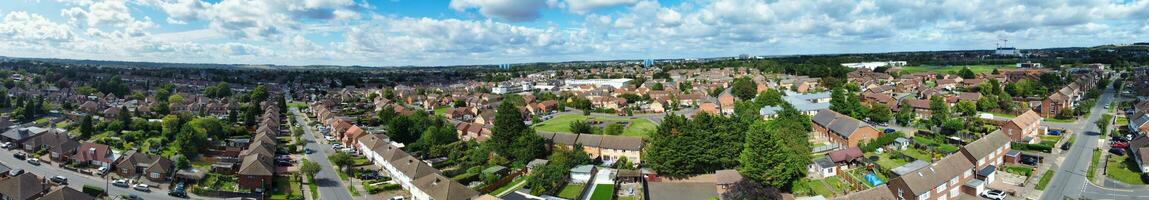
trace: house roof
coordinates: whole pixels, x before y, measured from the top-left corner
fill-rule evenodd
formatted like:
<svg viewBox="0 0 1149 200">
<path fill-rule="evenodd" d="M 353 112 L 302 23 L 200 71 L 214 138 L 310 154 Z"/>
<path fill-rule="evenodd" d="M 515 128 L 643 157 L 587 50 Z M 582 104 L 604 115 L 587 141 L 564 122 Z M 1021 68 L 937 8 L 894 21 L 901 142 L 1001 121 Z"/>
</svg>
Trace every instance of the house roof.
<svg viewBox="0 0 1149 200">
<path fill-rule="evenodd" d="M 724 185 L 728 184 L 732 184 L 743 180 L 743 176 L 737 171 L 732 169 L 728 169 L 726 170 L 720 170 L 715 172 L 716 184 Z"/>
<path fill-rule="evenodd" d="M 145 167 L 149 168 L 156 167 L 155 165 L 161 165 L 155 170 L 168 171 L 164 168 L 170 168 L 171 164 L 171 161 L 161 156 L 153 155 L 148 155 L 134 151 L 129 151 L 123 155 L 116 164 L 117 166 L 126 165 L 141 167 Z"/>
<path fill-rule="evenodd" d="M 829 110 L 822 110 L 817 113 L 817 114 L 813 116 L 812 121 L 816 124 L 820 125 L 824 127 L 828 127 L 832 121 L 833 122 L 838 116 L 839 115 L 837 113 Z"/>
<path fill-rule="evenodd" d="M 894 194 L 901 194 L 910 195 L 905 197 L 915 197 L 931 190 L 955 177 L 959 176 L 967 170 L 972 170 L 973 164 L 966 158 L 964 154 L 951 154 L 938 161 L 915 171 L 898 177 L 890 181 L 890 186 Z"/>
<path fill-rule="evenodd" d="M 414 179 L 418 179 L 428 175 L 441 173 L 440 171 L 430 166 L 426 163 L 414 157 L 408 157 L 391 162 L 392 166 L 393 166 L 408 177 Z"/>
<path fill-rule="evenodd" d="M 24 142 L 25 145 L 39 146 L 43 145 L 49 147 L 49 151 L 63 154 L 67 151 L 72 151 L 76 149 L 80 144 L 75 140 L 69 137 L 67 133 L 56 131 L 50 131 L 38 135 Z"/>
<path fill-rule="evenodd" d="M 651 199 L 710 199 L 718 197 L 717 189 L 713 183 L 671 183 L 661 182 L 659 183 L 649 183 L 648 193 Z"/>
<path fill-rule="evenodd" d="M 95 198 L 85 193 L 76 190 L 69 187 L 62 187 L 48 193 L 37 199 L 38 200 L 94 200 Z"/>
<path fill-rule="evenodd" d="M 266 156 L 258 154 L 251 154 L 244 157 L 239 169 L 237 173 L 241 175 L 268 176 L 273 176 L 275 171 L 274 164 L 271 157 Z"/>
<path fill-rule="evenodd" d="M 474 197 L 481 195 L 480 193 L 468 187 L 448 178 L 438 174 L 430 174 L 414 180 L 414 185 L 428 195 L 433 199 L 440 200 L 468 200 Z"/>
<path fill-rule="evenodd" d="M 969 154 L 972 163 L 979 159 L 991 154 L 998 149 L 1011 142 L 1010 138 L 999 129 L 988 134 L 962 147 L 961 150 Z"/>
<path fill-rule="evenodd" d="M 830 168 L 835 166 L 832 160 L 827 156 L 823 156 L 815 159 L 814 162 L 816 164 L 822 168 Z"/>
<path fill-rule="evenodd" d="M 846 195 L 833 198 L 835 200 L 896 200 L 897 198 L 893 194 L 887 185 L 882 185 L 873 188 L 857 192 L 846 194 Z"/>
<path fill-rule="evenodd" d="M 622 150 L 634 151 L 638 151 L 642 149 L 644 145 L 644 141 L 641 137 L 619 136 L 603 135 L 601 141 L 600 148 Z"/>
<path fill-rule="evenodd" d="M 580 134 L 571 134 L 559 133 L 555 133 L 552 139 L 552 140 L 555 144 L 574 145 L 579 139 Z"/>
<path fill-rule="evenodd" d="M 856 147 L 853 147 L 845 149 L 829 152 L 828 155 L 834 163 L 850 161 L 864 156 L 860 148 Z"/>
<path fill-rule="evenodd" d="M 1010 120 L 1010 123 L 1016 124 L 1019 127 L 1026 127 L 1038 122 L 1042 119 L 1037 113 L 1032 110 L 1029 110 L 1024 113 Z"/>
<path fill-rule="evenodd" d="M 603 136 L 599 135 L 587 134 L 579 134 L 577 139 L 576 142 L 578 144 L 582 144 L 583 146 L 594 147 L 601 147 L 602 140 Z"/>
<path fill-rule="evenodd" d="M 81 144 L 76 153 L 71 158 L 77 161 L 84 162 L 94 160 L 107 163 L 111 163 L 112 161 L 108 156 L 111 151 L 109 146 L 105 145 L 88 142 L 84 142 L 86 143 Z"/>
<path fill-rule="evenodd" d="M 24 173 L 14 177 L 10 177 L 0 180 L 0 194 L 6 197 L 14 199 L 29 199 L 34 196 L 43 192 L 46 188 L 41 179 L 32 173 Z"/>
</svg>

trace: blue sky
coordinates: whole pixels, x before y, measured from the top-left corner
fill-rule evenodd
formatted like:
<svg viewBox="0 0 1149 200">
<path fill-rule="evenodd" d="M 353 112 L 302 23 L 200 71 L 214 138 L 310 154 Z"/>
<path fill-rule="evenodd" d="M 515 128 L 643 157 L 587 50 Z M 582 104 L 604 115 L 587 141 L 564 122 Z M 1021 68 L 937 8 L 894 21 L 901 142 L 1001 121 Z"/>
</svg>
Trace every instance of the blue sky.
<svg viewBox="0 0 1149 200">
<path fill-rule="evenodd" d="M 1149 32 L 1149 1 L 1127 0 L 890 0 L 885 1 L 795 0 L 482 0 L 8 0 L 0 6 L 0 52 L 1 56 L 169 62 L 304 65 L 359 65 L 372 66 L 488 64 L 590 60 L 684 58 L 744 55 L 774 55 L 980 49 L 990 49 L 1005 39 L 1018 48 L 1042 48 L 1144 42 Z"/>
</svg>

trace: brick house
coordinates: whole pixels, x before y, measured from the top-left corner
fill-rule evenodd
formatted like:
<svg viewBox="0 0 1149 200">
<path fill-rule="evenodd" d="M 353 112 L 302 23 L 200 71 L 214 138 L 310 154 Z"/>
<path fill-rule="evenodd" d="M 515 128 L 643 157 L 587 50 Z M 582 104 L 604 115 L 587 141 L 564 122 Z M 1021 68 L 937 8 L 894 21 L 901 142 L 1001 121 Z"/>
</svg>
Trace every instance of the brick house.
<svg viewBox="0 0 1149 200">
<path fill-rule="evenodd" d="M 1008 121 L 1001 125 L 1001 131 L 1007 135 L 1011 141 L 1025 143 L 1035 143 L 1041 140 L 1037 138 L 1037 137 L 1045 132 L 1045 128 L 1040 125 L 1043 120 L 1044 119 L 1035 112 L 1031 110 L 1029 110 L 1024 113 Z"/>
<path fill-rule="evenodd" d="M 858 143 L 878 138 L 881 135 L 879 131 L 866 123 L 848 116 L 840 114 L 831 110 L 826 109 L 820 111 L 812 118 L 814 131 L 821 137 L 825 138 L 833 143 L 839 144 L 841 148 L 857 147 Z"/>
</svg>

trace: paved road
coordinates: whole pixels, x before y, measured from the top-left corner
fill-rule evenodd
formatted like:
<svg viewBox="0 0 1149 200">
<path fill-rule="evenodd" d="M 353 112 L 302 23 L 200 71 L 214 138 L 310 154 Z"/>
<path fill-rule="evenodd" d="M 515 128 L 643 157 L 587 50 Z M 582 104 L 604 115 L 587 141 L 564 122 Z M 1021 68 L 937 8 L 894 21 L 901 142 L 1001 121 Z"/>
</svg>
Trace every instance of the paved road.
<svg viewBox="0 0 1149 200">
<path fill-rule="evenodd" d="M 298 110 L 298 108 L 293 107 L 289 110 L 294 114 L 296 122 L 295 124 L 300 126 L 303 130 L 302 140 L 306 141 L 305 148 L 312 149 L 315 153 L 305 155 L 306 159 L 316 162 L 321 166 L 321 170 L 315 176 L 315 182 L 318 187 L 319 199 L 331 200 L 342 199 L 352 199 L 352 197 L 343 182 L 342 182 L 328 158 L 329 153 L 332 151 L 330 146 L 318 144 L 315 140 L 317 133 L 314 133 L 313 128 L 308 125 L 305 115 Z"/>
<path fill-rule="evenodd" d="M 1112 102 L 1114 94 L 1113 87 L 1107 87 L 1097 104 L 1091 110 L 1090 115 L 1075 122 L 1071 131 L 1075 134 L 1079 134 L 1078 138 L 1074 144 L 1053 178 L 1050 185 L 1045 191 L 1041 199 L 1048 200 L 1060 200 L 1066 197 L 1076 198 L 1083 197 L 1094 199 L 1142 199 L 1149 198 L 1149 191 L 1107 189 L 1099 187 L 1089 182 L 1086 176 L 1090 164 L 1093 150 L 1098 148 L 1100 136 L 1095 134 L 1085 134 L 1086 131 L 1096 133 L 1099 129 L 1094 122 L 1098 120 L 1101 114 L 1108 111 L 1103 107 Z"/>
<path fill-rule="evenodd" d="M 81 192 L 83 185 L 93 185 L 101 188 L 108 187 L 107 192 L 112 196 L 135 194 L 144 199 L 177 199 L 167 195 L 168 190 L 156 188 L 151 188 L 151 192 L 142 192 L 127 188 L 122 188 L 111 185 L 101 177 L 85 175 L 47 164 L 43 164 L 39 166 L 34 166 L 24 161 L 16 159 L 12 155 L 21 150 L 0 150 L 0 162 L 13 169 L 23 169 L 27 173 L 31 173 L 45 178 L 59 175 L 68 178 L 69 182 L 68 186 Z M 193 196 L 194 199 L 211 199 L 208 198 Z"/>
</svg>

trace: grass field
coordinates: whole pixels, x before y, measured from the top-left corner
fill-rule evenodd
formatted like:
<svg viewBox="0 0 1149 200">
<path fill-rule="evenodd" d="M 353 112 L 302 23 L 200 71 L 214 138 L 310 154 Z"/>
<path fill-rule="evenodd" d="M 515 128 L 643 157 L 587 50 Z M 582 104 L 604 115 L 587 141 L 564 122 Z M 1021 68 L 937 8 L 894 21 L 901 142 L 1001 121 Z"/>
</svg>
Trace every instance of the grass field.
<svg viewBox="0 0 1149 200">
<path fill-rule="evenodd" d="M 271 193 L 270 199 L 289 199 L 289 197 L 302 197 L 302 191 L 300 191 L 300 187 L 301 183 L 290 178 L 285 176 L 280 176 L 275 178 L 275 183 L 277 188 L 277 191 Z"/>
<path fill-rule="evenodd" d="M 610 123 L 626 121 L 630 123 L 624 130 L 622 135 L 627 136 L 636 136 L 647 137 L 647 133 L 657 129 L 657 125 L 647 119 L 641 118 L 629 119 L 631 118 L 611 117 L 593 117 L 596 120 Z M 576 114 L 561 114 L 549 120 L 533 125 L 534 129 L 538 131 L 550 132 L 569 133 L 570 123 L 579 120 L 585 121 L 589 120 L 593 116 L 588 116 Z"/>
<path fill-rule="evenodd" d="M 613 197 L 614 188 L 615 186 L 614 185 L 606 184 L 598 184 L 597 186 L 596 184 L 594 191 L 591 193 L 590 200 L 611 200 Z"/>
<path fill-rule="evenodd" d="M 449 109 L 451 108 L 449 107 L 440 107 L 435 109 L 434 108 L 433 112 L 435 116 L 444 116 L 445 112 Z"/>
<path fill-rule="evenodd" d="M 1091 164 L 1088 169 L 1087 174 L 1087 176 L 1088 180 L 1093 181 L 1095 176 L 1094 173 L 1100 160 L 1100 157 L 1103 152 L 1099 150 L 1095 149 L 1093 152 L 1092 157 Z"/>
<path fill-rule="evenodd" d="M 891 154 L 889 153 L 885 153 L 879 156 L 878 155 L 879 159 L 876 163 L 884 169 L 892 169 L 906 164 L 907 162 L 903 160 L 899 159 L 892 158 Z M 873 155 L 867 155 L 867 157 L 868 157 Z"/>
<path fill-rule="evenodd" d="M 1044 190 L 1054 176 L 1054 171 L 1052 170 L 1046 170 L 1042 177 L 1039 181 L 1035 187 L 1035 189 L 1040 190 Z"/>
<path fill-rule="evenodd" d="M 583 189 L 585 185 L 581 184 L 568 184 L 559 192 L 558 197 L 569 199 L 574 199 L 578 197 Z"/>
<path fill-rule="evenodd" d="M 902 153 L 908 156 L 912 157 L 916 159 L 925 161 L 929 162 L 932 161 L 932 156 L 929 155 L 925 152 L 921 150 L 915 149 L 908 149 L 902 152 Z"/>
<path fill-rule="evenodd" d="M 945 73 L 950 74 L 957 74 L 962 68 L 968 66 L 945 66 L 935 67 L 927 66 L 921 65 L 923 66 L 910 66 L 902 67 L 903 71 L 902 72 L 906 74 L 912 73 L 925 72 Z M 1003 69 L 1013 69 L 1017 67 L 1010 65 L 968 65 L 971 71 L 975 73 L 987 73 L 992 72 L 994 68 Z"/>
<path fill-rule="evenodd" d="M 1135 160 L 1132 159 L 1127 156 L 1110 155 L 1107 162 L 1107 177 L 1131 185 L 1145 185 L 1146 183 L 1142 180 Z"/>
</svg>

